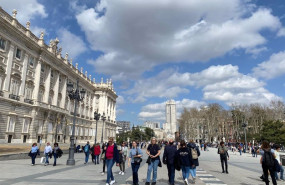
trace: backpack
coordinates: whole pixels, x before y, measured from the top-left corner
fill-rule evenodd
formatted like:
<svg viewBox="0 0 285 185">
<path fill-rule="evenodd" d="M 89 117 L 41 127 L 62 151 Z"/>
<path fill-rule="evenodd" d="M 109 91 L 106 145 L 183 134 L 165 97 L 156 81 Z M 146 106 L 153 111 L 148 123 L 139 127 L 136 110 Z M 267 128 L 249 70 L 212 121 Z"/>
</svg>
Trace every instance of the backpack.
<svg viewBox="0 0 285 185">
<path fill-rule="evenodd" d="M 191 151 L 192 159 L 198 159 L 198 154 L 196 148 L 191 148 Z"/>
<path fill-rule="evenodd" d="M 265 163 L 263 164 L 269 168 L 275 167 L 274 166 L 274 158 L 272 152 L 271 154 L 271 150 L 267 151 L 264 150 L 264 157 L 263 155 L 264 159 L 263 162 Z"/>
<path fill-rule="evenodd" d="M 84 150 L 84 151 L 86 154 L 89 150 L 89 146 L 87 145 L 85 145 Z"/>
</svg>

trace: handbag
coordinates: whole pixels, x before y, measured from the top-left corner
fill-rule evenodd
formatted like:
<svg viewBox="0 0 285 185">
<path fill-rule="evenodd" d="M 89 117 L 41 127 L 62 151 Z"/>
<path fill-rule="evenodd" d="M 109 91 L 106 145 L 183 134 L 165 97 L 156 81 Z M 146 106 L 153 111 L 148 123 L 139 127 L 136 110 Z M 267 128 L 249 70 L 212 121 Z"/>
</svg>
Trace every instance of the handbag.
<svg viewBox="0 0 285 185">
<path fill-rule="evenodd" d="M 140 157 L 134 157 L 134 163 L 136 164 L 140 164 L 142 162 L 142 158 Z M 136 155 L 138 155 L 138 149 L 136 149 Z"/>
<path fill-rule="evenodd" d="M 46 158 L 45 157 L 41 157 L 41 163 L 44 164 L 46 160 Z"/>
</svg>

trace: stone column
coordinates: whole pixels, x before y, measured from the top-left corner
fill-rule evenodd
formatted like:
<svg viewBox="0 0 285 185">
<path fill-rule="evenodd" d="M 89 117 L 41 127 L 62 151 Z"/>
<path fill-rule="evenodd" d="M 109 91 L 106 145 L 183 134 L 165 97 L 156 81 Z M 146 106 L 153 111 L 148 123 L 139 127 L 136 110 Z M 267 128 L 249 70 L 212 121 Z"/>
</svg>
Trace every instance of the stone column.
<svg viewBox="0 0 285 185">
<path fill-rule="evenodd" d="M 59 78 L 60 74 L 61 73 L 57 72 L 55 83 L 54 90 L 54 95 L 52 104 L 56 106 L 57 106 L 58 95 L 59 91 Z"/>
<path fill-rule="evenodd" d="M 36 120 L 37 114 L 38 111 L 34 108 L 33 109 L 31 114 L 32 118 L 31 123 L 29 127 L 29 143 L 32 143 L 37 141 L 37 129 L 39 122 L 38 124 L 38 120 Z"/>
<path fill-rule="evenodd" d="M 44 98 L 43 102 L 48 104 L 49 95 L 50 91 L 51 74 L 51 68 L 47 66 L 46 69 L 47 67 L 48 73 L 47 71 L 47 76 L 45 82 L 45 89 Z"/>
<path fill-rule="evenodd" d="M 42 63 L 41 58 L 39 58 L 39 59 L 36 66 L 35 71 L 35 76 L 34 85 L 33 98 L 34 102 L 36 100 L 37 102 L 38 98 L 40 83 L 41 69 L 41 65 Z"/>
<path fill-rule="evenodd" d="M 7 61 L 6 76 L 4 83 L 3 90 L 5 93 L 6 94 L 5 97 L 8 97 L 10 84 L 11 74 L 12 67 L 14 55 L 14 49 L 15 49 L 14 45 L 10 44 L 10 48 L 9 49 Z"/>
<path fill-rule="evenodd" d="M 25 54 L 23 62 L 22 75 L 22 79 L 20 88 L 19 92 L 19 96 L 22 96 L 23 97 L 25 93 L 25 89 L 26 79 L 27 70 L 28 58 L 29 58 L 28 54 Z"/>
<path fill-rule="evenodd" d="M 65 102 L 66 104 L 65 100 L 66 102 L 66 97 L 67 91 L 66 93 L 67 89 L 66 91 L 67 85 L 66 86 L 67 82 L 67 77 L 63 77 L 62 80 L 62 88 L 61 92 L 62 96 L 61 103 L 60 107 L 63 108 L 65 108 Z"/>
</svg>

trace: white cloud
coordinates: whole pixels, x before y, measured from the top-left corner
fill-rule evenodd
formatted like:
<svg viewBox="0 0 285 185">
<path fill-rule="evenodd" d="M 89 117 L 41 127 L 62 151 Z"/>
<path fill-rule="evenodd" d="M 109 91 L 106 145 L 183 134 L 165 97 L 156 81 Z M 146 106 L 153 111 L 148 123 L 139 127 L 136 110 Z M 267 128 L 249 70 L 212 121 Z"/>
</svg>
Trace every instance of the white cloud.
<svg viewBox="0 0 285 185">
<path fill-rule="evenodd" d="M 33 19 L 34 18 L 39 16 L 43 18 L 46 18 L 48 15 L 45 10 L 45 7 L 36 0 L 1 0 L 1 6 L 4 10 L 10 14 L 12 14 L 12 12 L 15 8 L 17 10 L 18 14 L 17 13 L 17 18 L 19 21 L 20 22 L 25 25 L 26 22 Z M 31 24 L 32 26 L 32 21 Z"/>
<path fill-rule="evenodd" d="M 261 47 L 259 48 L 250 48 L 246 50 L 246 53 L 252 54 L 255 59 L 261 52 L 264 52 L 268 50 L 267 47 Z"/>
<path fill-rule="evenodd" d="M 117 117 L 119 115 L 125 114 L 123 113 L 126 112 L 122 109 L 117 109 L 116 112 Z"/>
<path fill-rule="evenodd" d="M 126 103 L 125 102 L 125 100 L 123 96 L 119 95 L 117 99 L 116 100 L 116 104 L 119 105 Z"/>
<path fill-rule="evenodd" d="M 252 5 L 241 0 L 190 0 L 182 0 L 178 1 L 166 0 L 140 0 L 136 1 L 130 0 L 119 0 L 115 1 L 107 0 L 101 0 L 97 7 L 86 9 L 76 16 L 78 24 L 85 33 L 89 42 L 94 50 L 103 51 L 104 54 L 98 59 L 88 61 L 94 65 L 96 71 L 110 75 L 114 75 L 121 80 L 126 80 L 139 77 L 142 73 L 157 65 L 172 62 L 179 62 L 183 61 L 187 62 L 208 61 L 209 59 L 221 56 L 235 49 L 243 49 L 257 53 L 257 48 L 261 48 L 266 42 L 266 38 L 260 33 L 265 29 L 276 32 L 282 27 L 278 17 L 273 16 L 270 10 L 266 9 L 258 9 Z"/>
<path fill-rule="evenodd" d="M 285 36 L 285 28 L 281 28 L 283 29 L 280 29 L 277 35 L 278 36 L 280 37 Z"/>
<path fill-rule="evenodd" d="M 276 53 L 271 55 L 270 59 L 259 64 L 258 65 L 257 67 L 253 68 L 253 74 L 258 77 L 261 77 L 267 79 L 273 79 L 273 78 L 281 76 L 285 74 L 285 51 L 281 51 L 283 52 Z"/>
<path fill-rule="evenodd" d="M 240 74 L 238 66 L 226 65 L 219 65 L 217 66 L 212 66 L 200 72 L 194 73 L 182 73 L 172 70 L 165 70 L 158 74 L 157 76 L 143 80 L 140 80 L 136 82 L 133 88 L 125 92 L 126 94 L 139 100 L 145 101 L 147 98 L 152 97 L 169 98 L 176 97 L 180 94 L 190 92 L 189 87 L 201 88 L 204 100 L 222 101 L 229 105 L 233 103 L 268 103 L 272 100 L 280 100 L 281 98 L 265 89 L 265 83 L 252 76 Z"/>
<path fill-rule="evenodd" d="M 165 106 L 166 102 L 162 102 L 162 103 L 149 104 L 142 107 L 142 109 L 138 116 L 140 119 L 145 120 L 159 121 L 164 122 L 165 120 Z M 198 108 L 206 104 L 205 102 L 200 102 L 196 100 L 184 99 L 180 100 L 182 101 L 176 101 L 176 103 L 177 115 L 181 115 L 180 114 L 184 108 Z"/>
<path fill-rule="evenodd" d="M 60 41 L 60 46 L 61 44 L 63 51 L 64 56 L 66 52 L 68 53 L 70 58 L 76 59 L 78 56 L 86 51 L 87 51 L 87 47 L 83 40 L 78 36 L 72 33 L 68 30 L 64 28 L 60 28 L 57 33 Z"/>
</svg>

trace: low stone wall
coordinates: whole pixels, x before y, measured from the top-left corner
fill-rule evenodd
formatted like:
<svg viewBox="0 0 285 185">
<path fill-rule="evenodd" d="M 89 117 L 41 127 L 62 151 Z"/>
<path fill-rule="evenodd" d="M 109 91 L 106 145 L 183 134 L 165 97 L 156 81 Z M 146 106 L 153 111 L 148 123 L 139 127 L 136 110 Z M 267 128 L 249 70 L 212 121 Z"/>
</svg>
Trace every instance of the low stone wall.
<svg viewBox="0 0 285 185">
<path fill-rule="evenodd" d="M 17 154 L 13 154 L 1 155 L 0 157 L 0 161 L 13 160 L 26 159 L 30 159 L 30 156 L 29 158 L 28 153 L 19 153 Z M 63 154 L 68 154 L 69 152 L 69 150 L 63 150 Z M 43 157 L 44 155 L 42 151 L 40 154 L 41 155 L 36 157 Z"/>
</svg>

